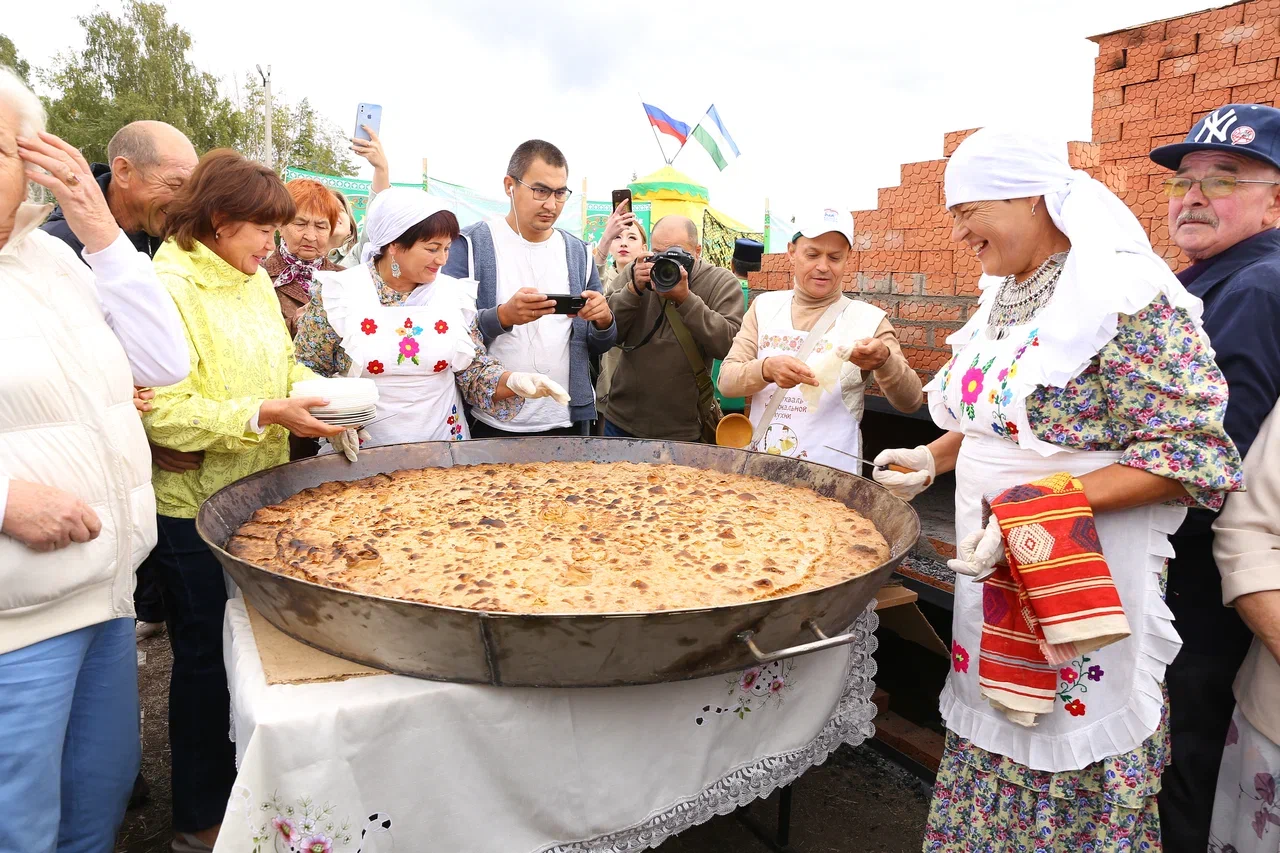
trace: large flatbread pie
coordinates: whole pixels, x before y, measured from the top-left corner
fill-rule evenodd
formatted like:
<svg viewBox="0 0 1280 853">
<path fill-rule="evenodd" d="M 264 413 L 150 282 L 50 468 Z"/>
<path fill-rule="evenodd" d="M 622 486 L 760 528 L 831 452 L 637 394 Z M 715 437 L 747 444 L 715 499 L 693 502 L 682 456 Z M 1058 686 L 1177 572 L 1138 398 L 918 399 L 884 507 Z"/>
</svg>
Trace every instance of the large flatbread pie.
<svg viewBox="0 0 1280 853">
<path fill-rule="evenodd" d="M 335 588 L 381 596 L 486 611 L 571 614 L 637 612 L 736 604 L 823 587 L 863 574 L 889 559 L 889 546 L 871 522 L 839 502 L 813 492 L 752 477 L 678 466 L 626 463 L 550 462 L 531 464 L 491 464 L 401 471 L 352 482 L 333 482 L 302 491 L 279 504 L 258 510 L 227 544 L 231 554 L 265 568 Z"/>
</svg>

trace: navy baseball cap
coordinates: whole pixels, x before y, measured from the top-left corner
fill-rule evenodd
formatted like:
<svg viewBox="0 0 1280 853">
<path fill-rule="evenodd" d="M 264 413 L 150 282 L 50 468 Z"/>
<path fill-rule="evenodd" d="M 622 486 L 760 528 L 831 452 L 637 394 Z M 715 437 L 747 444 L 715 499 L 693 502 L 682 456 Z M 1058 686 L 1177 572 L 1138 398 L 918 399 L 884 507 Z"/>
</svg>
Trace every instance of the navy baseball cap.
<svg viewBox="0 0 1280 853">
<path fill-rule="evenodd" d="M 1256 159 L 1280 169 L 1280 109 L 1258 104 L 1229 104 L 1209 113 L 1193 126 L 1183 142 L 1160 146 L 1150 152 L 1149 157 L 1155 163 L 1171 170 L 1177 170 L 1184 156 L 1195 151 L 1212 150 L 1227 151 Z"/>
</svg>

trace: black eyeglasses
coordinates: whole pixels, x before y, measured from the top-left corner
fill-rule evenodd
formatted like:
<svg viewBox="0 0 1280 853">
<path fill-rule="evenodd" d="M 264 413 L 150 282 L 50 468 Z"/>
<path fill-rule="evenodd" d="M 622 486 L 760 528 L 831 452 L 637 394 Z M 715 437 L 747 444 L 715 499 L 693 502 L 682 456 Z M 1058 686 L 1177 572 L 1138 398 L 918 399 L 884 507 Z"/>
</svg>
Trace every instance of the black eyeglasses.
<svg viewBox="0 0 1280 853">
<path fill-rule="evenodd" d="M 516 182 L 530 190 L 535 200 L 540 201 L 545 201 L 554 195 L 557 202 L 565 202 L 572 194 L 572 190 L 568 188 L 551 189 L 544 186 L 532 186 L 511 175 Z"/>
<path fill-rule="evenodd" d="M 1231 195 L 1239 184 L 1257 184 L 1280 185 L 1280 182 L 1271 181 L 1239 179 L 1234 176 L 1212 176 L 1197 180 L 1181 177 L 1169 178 L 1162 182 L 1162 186 L 1166 195 L 1173 198 L 1185 197 L 1193 185 L 1199 184 L 1202 194 L 1207 198 L 1221 198 Z"/>
</svg>

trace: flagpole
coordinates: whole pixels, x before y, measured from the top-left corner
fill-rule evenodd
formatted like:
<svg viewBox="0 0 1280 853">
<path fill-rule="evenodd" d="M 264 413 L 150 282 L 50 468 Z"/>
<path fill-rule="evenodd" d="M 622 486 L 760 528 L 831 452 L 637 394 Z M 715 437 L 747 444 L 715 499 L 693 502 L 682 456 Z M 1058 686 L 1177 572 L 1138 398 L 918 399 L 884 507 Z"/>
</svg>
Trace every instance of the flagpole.
<svg viewBox="0 0 1280 853">
<path fill-rule="evenodd" d="M 646 121 L 649 125 L 660 150 L 660 154 L 664 160 L 665 165 L 670 165 L 671 161 L 666 158 L 665 151 L 662 146 L 656 128 L 653 124 L 648 115 L 647 110 L 644 110 L 645 103 L 641 94 L 637 91 L 637 96 L 642 105 L 642 109 L 646 115 Z"/>
<path fill-rule="evenodd" d="M 686 137 L 685 141 L 681 143 L 680 147 L 667 164 L 671 165 L 685 146 L 688 138 L 692 138 L 697 129 L 701 126 L 701 119 L 698 124 L 694 126 Z M 703 116 L 705 117 L 710 108 L 710 106 L 707 111 L 704 111 Z"/>
</svg>

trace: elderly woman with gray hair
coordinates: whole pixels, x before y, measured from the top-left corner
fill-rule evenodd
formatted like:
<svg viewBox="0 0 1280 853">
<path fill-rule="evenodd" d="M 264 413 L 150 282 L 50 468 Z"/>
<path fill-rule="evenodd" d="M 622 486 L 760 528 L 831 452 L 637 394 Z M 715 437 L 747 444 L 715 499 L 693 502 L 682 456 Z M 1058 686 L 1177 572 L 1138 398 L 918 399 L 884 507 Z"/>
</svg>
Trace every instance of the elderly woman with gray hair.
<svg viewBox="0 0 1280 853">
<path fill-rule="evenodd" d="M 133 592 L 135 569 L 157 540 L 148 443 L 133 403 L 133 385 L 164 386 L 183 380 L 189 368 L 181 320 L 146 256 L 136 250 L 113 217 L 87 162 L 74 147 L 45 132 L 41 103 L 10 70 L 0 66 L 0 319 L 0 351 L 7 365 L 0 386 L 0 816 L 0 851 L 96 851 L 111 850 L 140 761 Z M 64 242 L 38 229 L 51 206 L 24 203 L 28 179 L 52 192 L 82 249 L 83 264 Z"/>
<path fill-rule="evenodd" d="M 876 471 L 875 478 L 899 496 L 910 499 L 944 471 L 956 472 L 956 579 L 951 670 L 939 704 L 948 735 L 926 829 L 925 851 L 1017 850 L 1159 851 L 1161 839 L 1156 798 L 1169 749 L 1164 673 L 1182 645 L 1162 593 L 1170 539 L 1191 504 L 1215 508 L 1242 482 L 1240 457 L 1223 426 L 1228 393 L 1200 322 L 1201 307 L 1152 250 L 1140 224 L 1119 199 L 1098 182 L 1067 165 L 1066 146 L 987 128 L 966 139 L 949 160 L 944 180 L 954 243 L 978 256 L 984 273 L 979 311 L 947 340 L 955 355 L 926 388 L 933 419 L 947 434 L 926 447 L 885 451 L 874 462 L 902 465 L 917 472 Z"/>
</svg>

